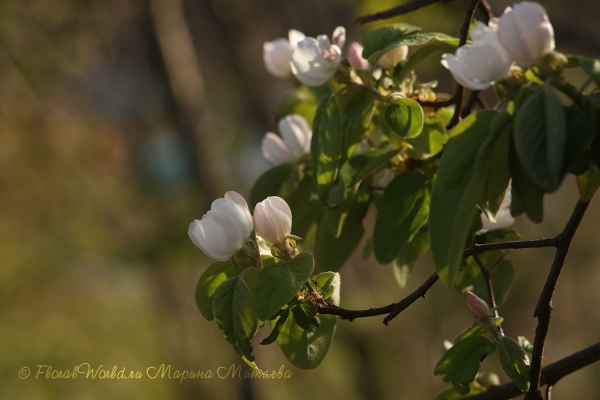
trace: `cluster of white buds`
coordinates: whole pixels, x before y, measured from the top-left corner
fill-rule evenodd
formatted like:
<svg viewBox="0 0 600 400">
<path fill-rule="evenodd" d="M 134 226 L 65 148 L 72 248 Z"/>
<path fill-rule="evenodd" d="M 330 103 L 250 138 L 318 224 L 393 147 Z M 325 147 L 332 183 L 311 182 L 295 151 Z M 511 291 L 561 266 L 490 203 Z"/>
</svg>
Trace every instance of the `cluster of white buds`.
<svg viewBox="0 0 600 400">
<path fill-rule="evenodd" d="M 511 66 L 515 63 L 521 67 L 528 67 L 541 58 L 554 50 L 555 46 L 553 29 L 545 10 L 540 4 L 532 2 L 521 2 L 512 8 L 508 7 L 499 19 L 492 18 L 487 26 L 479 22 L 470 31 L 473 42 L 458 49 L 455 55 L 451 54 L 444 54 L 441 62 L 443 66 L 449 69 L 456 81 L 460 84 L 472 90 L 484 90 L 497 81 L 509 75 Z"/>
<path fill-rule="evenodd" d="M 254 228 L 255 233 L 277 248 L 285 249 L 291 235 L 292 215 L 289 205 L 280 197 L 272 196 L 257 204 L 254 210 L 254 216 L 251 215 L 247 204 L 241 195 L 233 191 L 228 191 L 223 198 L 213 201 L 210 211 L 205 214 L 201 220 L 195 220 L 190 224 L 188 233 L 193 243 L 211 258 L 220 261 L 227 261 L 247 245 L 253 241 L 249 239 Z M 295 249 L 291 249 L 292 254 Z"/>
</svg>

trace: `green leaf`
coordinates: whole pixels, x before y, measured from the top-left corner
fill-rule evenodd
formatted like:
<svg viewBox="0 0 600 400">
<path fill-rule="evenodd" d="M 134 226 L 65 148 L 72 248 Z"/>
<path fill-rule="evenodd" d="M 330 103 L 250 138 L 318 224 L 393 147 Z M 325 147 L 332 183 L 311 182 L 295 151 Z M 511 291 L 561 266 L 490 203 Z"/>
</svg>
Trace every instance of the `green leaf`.
<svg viewBox="0 0 600 400">
<path fill-rule="evenodd" d="M 293 218 L 292 229 L 291 233 L 297 236 L 304 238 L 313 224 L 319 219 L 322 214 L 323 210 L 322 206 L 319 200 L 313 197 L 313 186 L 312 177 L 307 173 L 306 175 L 295 191 L 284 198 L 290 207 Z"/>
<path fill-rule="evenodd" d="M 566 138 L 565 149 L 565 163 L 564 167 L 565 171 L 572 169 L 573 164 L 577 163 L 581 160 L 583 150 L 591 143 L 594 138 L 595 132 L 595 121 L 596 117 L 592 107 L 587 107 L 576 115 L 569 125 L 568 133 Z M 586 166 L 584 162 L 584 167 Z"/>
<path fill-rule="evenodd" d="M 491 155 L 503 130 L 503 124 L 491 124 L 498 113 L 486 110 L 471 115 L 459 123 L 454 129 L 445 149 L 440 165 L 437 178 L 434 184 L 431 197 L 431 209 L 429 221 L 429 230 L 433 257 L 438 273 L 448 265 L 447 285 L 452 285 L 462 258 L 462 251 L 472 226 L 464 221 L 472 221 L 475 217 L 477 201 L 482 197 L 483 187 L 481 183 L 485 181 L 489 172 Z"/>
<path fill-rule="evenodd" d="M 511 215 L 515 217 L 524 212 L 533 222 L 540 223 L 543 218 L 543 200 L 544 192 L 538 186 L 534 184 L 525 172 L 523 167 L 517 155 L 513 145 L 511 145 L 509 160 L 512 179 L 511 190 L 512 197 L 511 206 Z"/>
<path fill-rule="evenodd" d="M 337 176 L 339 165 L 342 155 L 342 143 L 343 137 L 340 112 L 335 96 L 328 96 L 322 98 L 316 113 L 313 128 L 313 134 L 311 142 L 312 169 L 313 177 L 317 188 L 317 192 L 322 203 L 328 205 L 329 192 L 334 184 Z"/>
<path fill-rule="evenodd" d="M 413 158 L 429 158 L 439 153 L 443 148 L 444 144 L 448 141 L 448 137 L 446 127 L 449 123 L 452 117 L 452 113 L 446 108 L 442 108 L 432 112 L 428 112 L 425 119 L 423 129 L 420 135 L 407 141 L 414 149 L 407 149 L 407 154 Z"/>
<path fill-rule="evenodd" d="M 359 182 L 376 172 L 383 167 L 395 156 L 400 152 L 400 149 L 389 150 L 379 149 L 370 150 L 355 156 L 346 161 L 342 166 L 340 170 L 340 177 L 345 187 L 350 188 L 354 186 Z"/>
<path fill-rule="evenodd" d="M 424 115 L 423 110 L 419 104 L 414 100 L 409 98 L 398 98 L 396 103 L 392 103 L 387 106 L 384 112 L 385 121 L 391 130 L 402 139 L 407 138 L 413 138 L 419 135 L 423 129 L 424 119 Z M 392 137 L 391 139 L 396 139 Z"/>
<path fill-rule="evenodd" d="M 296 296 L 298 291 L 302 288 L 313 271 L 314 264 L 313 255 L 307 252 L 303 252 L 290 261 L 280 260 L 274 264 L 266 266 L 261 272 L 256 293 L 253 304 L 254 311 L 259 319 L 266 320 L 270 318 L 291 300 Z"/>
<path fill-rule="evenodd" d="M 466 394 L 470 391 L 468 384 L 474 381 L 481 362 L 487 355 L 493 354 L 496 350 L 496 344 L 490 342 L 487 338 L 480 336 L 470 336 L 456 343 L 445 353 L 437 364 L 434 370 L 434 374 L 439 375 L 444 375 L 443 382 L 452 382 L 454 389 L 461 394 Z"/>
<path fill-rule="evenodd" d="M 356 150 L 364 135 L 371 130 L 371 121 L 376 108 L 375 98 L 370 90 L 361 85 L 350 85 L 341 93 L 336 95 L 341 113 L 341 120 L 343 136 L 342 155 L 343 159 L 351 157 Z"/>
<path fill-rule="evenodd" d="M 579 63 L 584 72 L 594 81 L 596 87 L 600 88 L 600 59 L 590 59 L 582 57 L 578 57 Z"/>
<path fill-rule="evenodd" d="M 579 191 L 581 201 L 585 202 L 589 201 L 600 186 L 600 172 L 596 166 L 591 162 L 589 169 L 583 174 L 577 176 L 576 179 Z"/>
<path fill-rule="evenodd" d="M 362 55 L 372 65 L 376 64 L 380 57 L 388 51 L 396 47 L 405 45 L 410 46 L 423 45 L 438 40 L 452 42 L 457 42 L 457 39 L 442 33 L 432 32 L 424 32 L 418 27 L 403 23 L 399 23 L 380 28 L 368 34 L 363 37 L 363 43 L 364 47 Z"/>
<path fill-rule="evenodd" d="M 284 97 L 278 105 L 275 111 L 276 120 L 278 121 L 290 114 L 297 114 L 303 117 L 311 127 L 314 118 L 318 103 L 318 100 L 313 92 L 308 87 L 304 86 L 295 92 Z"/>
<path fill-rule="evenodd" d="M 304 330 L 294 319 L 290 318 L 286 321 L 277 339 L 277 341 L 286 357 L 297 367 L 304 369 L 312 369 L 317 367 L 325 357 L 335 332 L 336 324 L 336 317 L 332 315 L 320 315 L 320 326 L 313 332 Z M 340 277 L 338 273 L 327 272 L 315 276 L 311 278 L 316 288 L 319 292 L 330 292 L 325 298 L 329 304 L 339 305 L 340 289 Z M 272 321 L 271 324 L 276 324 L 276 321 Z"/>
<path fill-rule="evenodd" d="M 273 343 L 278 337 L 281 330 L 288 318 L 291 310 L 287 309 L 280 315 L 276 323 L 272 327 L 271 334 L 260 343 L 262 345 L 267 345 Z"/>
<path fill-rule="evenodd" d="M 429 214 L 429 189 L 426 184 L 427 178 L 421 173 L 414 171 L 408 171 L 393 179 L 385 190 L 380 203 L 373 236 L 374 244 L 374 253 L 377 260 L 382 264 L 390 263 L 397 257 L 402 247 L 407 244 L 426 221 Z"/>
<path fill-rule="evenodd" d="M 301 167 L 297 164 L 290 163 L 277 166 L 268 170 L 261 175 L 254 184 L 250 193 L 250 202 L 249 207 L 252 211 L 257 203 L 262 201 L 270 196 L 278 196 L 284 198 L 295 191 L 298 187 L 303 178 L 303 172 Z"/>
<path fill-rule="evenodd" d="M 258 330 L 259 321 L 255 315 L 252 306 L 252 294 L 241 277 L 232 277 L 220 284 L 214 294 L 213 301 L 214 316 L 220 330 L 228 342 L 233 346 L 237 353 L 241 355 L 251 362 L 255 360 L 252 354 L 252 347 L 250 342 Z"/>
<path fill-rule="evenodd" d="M 370 197 L 368 192 L 360 192 L 353 196 L 343 223 L 342 229 L 338 238 L 334 236 L 325 217 L 321 219 L 316 235 L 314 251 L 316 263 L 319 269 L 323 271 L 337 271 L 342 267 L 358 245 L 365 231 L 362 221 L 370 203 Z"/>
<path fill-rule="evenodd" d="M 528 357 L 522 346 L 515 340 L 509 337 L 503 336 L 498 343 L 499 358 L 504 371 L 524 393 L 528 391 L 530 386 L 530 376 L 529 365 L 530 365 Z"/>
<path fill-rule="evenodd" d="M 320 321 L 316 311 L 312 316 L 312 310 L 310 310 L 309 306 L 304 304 L 311 304 L 316 309 L 313 303 L 309 301 L 306 301 L 299 305 L 292 306 L 292 312 L 294 320 L 301 328 L 307 331 L 312 332 L 316 331 L 320 325 Z"/>
<path fill-rule="evenodd" d="M 198 308 L 203 316 L 209 321 L 214 319 L 213 304 L 213 296 L 219 285 L 228 279 L 239 274 L 239 271 L 235 268 L 230 260 L 225 262 L 216 262 L 207 268 L 198 281 L 195 293 L 195 298 Z"/>
<path fill-rule="evenodd" d="M 555 191 L 561 182 L 563 174 L 564 151 L 566 134 L 566 119 L 564 110 L 560 100 L 549 85 L 544 85 L 529 96 L 517 113 L 515 120 L 514 139 L 516 151 L 526 173 L 533 182 L 546 192 Z"/>
<path fill-rule="evenodd" d="M 457 47 L 450 41 L 439 41 L 434 39 L 432 42 L 423 46 L 408 58 L 405 64 L 396 76 L 396 81 L 400 83 L 407 79 L 412 71 L 415 70 L 418 65 L 435 54 L 448 53 L 454 53 Z"/>
<path fill-rule="evenodd" d="M 480 323 L 476 323 L 468 328 L 464 330 L 454 339 L 453 343 L 455 344 L 467 338 L 471 337 L 478 336 L 486 338 L 489 338 L 489 332 L 487 328 Z"/>
<path fill-rule="evenodd" d="M 467 399 L 472 396 L 480 393 L 484 390 L 476 383 L 470 383 L 469 386 L 468 397 L 460 393 L 452 387 L 450 387 L 443 389 L 434 396 L 433 400 L 458 400 Z"/>
<path fill-rule="evenodd" d="M 528 339 L 523 336 L 518 336 L 518 342 L 519 344 L 523 349 L 526 353 L 532 353 L 533 351 L 533 346 L 529 341 Z"/>
<path fill-rule="evenodd" d="M 495 221 L 495 217 L 503 201 L 511 177 L 510 172 L 509 158 L 510 150 L 510 130 L 507 123 L 504 128 L 500 133 L 496 143 L 490 155 L 489 173 L 485 180 L 481 183 L 484 187 L 484 197 L 479 203 L 482 209 L 491 221 Z M 508 113 L 504 115 L 509 118 Z"/>
<path fill-rule="evenodd" d="M 430 245 L 429 240 L 429 235 L 427 229 L 420 229 L 413 237 L 410 242 L 404 245 L 399 252 L 398 257 L 394 260 L 393 265 L 394 275 L 399 286 L 402 288 L 406 287 L 407 280 L 417 260 L 428 250 Z"/>
</svg>

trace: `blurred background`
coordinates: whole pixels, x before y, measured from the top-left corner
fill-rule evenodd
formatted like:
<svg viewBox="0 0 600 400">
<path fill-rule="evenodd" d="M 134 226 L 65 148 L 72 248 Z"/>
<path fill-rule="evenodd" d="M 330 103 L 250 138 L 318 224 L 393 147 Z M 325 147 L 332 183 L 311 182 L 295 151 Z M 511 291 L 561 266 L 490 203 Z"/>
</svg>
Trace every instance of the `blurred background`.
<svg viewBox="0 0 600 400">
<path fill-rule="evenodd" d="M 38 364 L 65 371 L 81 364 L 142 371 L 165 364 L 181 370 L 213 370 L 242 362 L 212 322 L 202 319 L 193 299 L 197 279 L 211 262 L 187 237 L 188 224 L 208 211 L 212 200 L 233 189 L 247 196 L 254 180 L 271 165 L 260 154 L 260 140 L 267 131 L 277 131 L 274 110 L 281 97 L 294 89 L 291 83 L 268 75 L 262 61 L 262 43 L 286 35 L 291 27 L 310 35 L 329 34 L 340 24 L 348 29 L 348 42 L 383 24 L 353 25 L 356 16 L 394 7 L 396 0 L 61 0 L 5 0 L 0 3 L 0 350 L 0 399 L 306 399 L 428 399 L 445 385 L 432 372 L 444 339 L 451 339 L 472 321 L 463 296 L 439 284 L 386 327 L 379 318 L 340 322 L 328 355 L 317 370 L 301 371 L 290 364 L 276 345 L 254 347 L 259 366 L 270 371 L 283 365 L 294 374 L 289 380 L 199 380 L 34 379 Z M 576 237 L 557 290 L 545 357 L 549 363 L 599 341 L 600 255 L 597 232 L 600 202 L 595 198 Z M 429 255 L 418 263 L 406 289 L 398 289 L 389 266 L 378 265 L 372 257 L 363 262 L 358 251 L 342 270 L 342 306 L 353 309 L 380 306 L 403 298 L 434 271 Z M 501 310 L 507 335 L 533 338 L 536 322 L 531 316 L 554 253 L 551 249 L 512 251 L 517 276 L 507 304 Z M 543 1 L 556 33 L 557 51 L 598 57 L 600 49 L 599 0 Z M 554 194 L 546 197 L 544 223 L 536 225 L 521 217 L 515 226 L 526 239 L 555 235 L 561 230 L 578 198 L 573 176 Z M 457 36 L 466 0 L 459 0 L 392 20 L 412 23 Z M 600 390 L 600 365 L 596 364 L 567 377 L 553 389 L 554 399 L 595 398 Z M 419 71 L 420 80 L 440 79 L 440 91 L 453 92 L 451 76 L 433 60 Z M 507 380 L 494 360 L 485 360 L 483 369 L 499 372 L 502 380 Z M 496 16 L 511 2 L 490 0 Z M 26 365 L 33 370 L 29 379 L 18 379 L 19 370 Z M 367 233 L 374 225 L 372 210 L 366 221 Z M 261 328 L 256 343 L 269 334 Z M 585 78 L 573 75 L 576 84 Z"/>
</svg>

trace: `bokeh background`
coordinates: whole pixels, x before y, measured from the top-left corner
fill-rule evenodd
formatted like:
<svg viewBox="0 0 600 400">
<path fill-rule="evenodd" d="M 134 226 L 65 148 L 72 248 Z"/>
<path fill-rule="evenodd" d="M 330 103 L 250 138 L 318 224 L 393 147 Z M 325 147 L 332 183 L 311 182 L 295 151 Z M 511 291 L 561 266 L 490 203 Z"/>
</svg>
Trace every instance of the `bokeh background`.
<svg viewBox="0 0 600 400">
<path fill-rule="evenodd" d="M 254 179 L 270 166 L 259 151 L 262 134 L 277 129 L 273 111 L 282 96 L 294 89 L 292 83 L 269 76 L 262 62 L 262 42 L 285 36 L 291 27 L 310 35 L 330 34 L 338 24 L 347 27 L 349 42 L 380 25 L 354 26 L 356 16 L 392 7 L 394 0 L 5 0 L 0 3 L 0 355 L 0 398 L 5 399 L 428 399 L 445 385 L 431 373 L 440 355 L 441 345 L 471 323 L 464 296 L 439 284 L 385 328 L 380 318 L 340 322 L 328 355 L 317 370 L 304 371 L 293 368 L 276 345 L 254 347 L 259 366 L 270 371 L 283 365 L 294 374 L 289 380 L 172 380 L 35 379 L 36 365 L 46 364 L 63 371 L 85 362 L 98 367 L 145 371 L 147 367 L 165 364 L 181 370 L 209 370 L 242 363 L 213 323 L 202 319 L 193 299 L 196 282 L 210 262 L 186 235 L 190 220 L 203 217 L 213 199 L 232 189 L 247 196 Z M 599 341 L 600 253 L 597 236 L 600 202 L 595 198 L 576 236 L 556 293 L 546 353 L 549 362 Z M 398 289 L 389 266 L 380 266 L 371 258 L 363 262 L 359 249 L 342 270 L 342 307 L 363 308 L 384 305 L 406 296 L 434 270 L 429 255 L 418 263 L 406 289 Z M 506 334 L 533 338 L 536 322 L 531 315 L 554 253 L 550 249 L 513 251 L 509 257 L 516 265 L 516 282 L 502 312 Z M 596 57 L 600 54 L 599 0 L 543 1 L 555 29 L 558 51 Z M 578 198 L 573 176 L 556 193 L 545 198 L 545 221 L 538 226 L 521 217 L 515 227 L 528 239 L 559 233 Z M 459 0 L 394 19 L 457 35 L 466 0 Z M 594 365 L 565 378 L 552 390 L 555 399 L 593 399 L 600 391 L 600 365 Z M 421 80 L 439 79 L 441 92 L 454 90 L 450 75 L 433 61 L 419 70 Z M 511 2 L 490 0 L 496 16 Z M 33 369 L 29 379 L 19 379 L 18 372 L 24 365 Z M 483 369 L 500 372 L 498 364 L 486 359 Z M 364 223 L 372 230 L 373 212 Z M 581 84 L 584 78 L 575 74 L 572 79 Z M 269 334 L 261 328 L 258 339 Z"/>
</svg>

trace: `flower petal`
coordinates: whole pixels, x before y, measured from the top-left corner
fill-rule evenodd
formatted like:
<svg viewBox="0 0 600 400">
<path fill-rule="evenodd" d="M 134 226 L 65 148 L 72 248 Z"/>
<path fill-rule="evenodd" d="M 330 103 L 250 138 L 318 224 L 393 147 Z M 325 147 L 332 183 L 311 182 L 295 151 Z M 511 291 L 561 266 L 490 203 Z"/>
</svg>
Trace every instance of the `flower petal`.
<svg viewBox="0 0 600 400">
<path fill-rule="evenodd" d="M 262 152 L 265 157 L 276 165 L 279 165 L 287 163 L 296 161 L 296 159 L 286 144 L 282 140 L 280 137 L 272 133 L 267 133 L 263 138 L 261 148 Z"/>
</svg>

